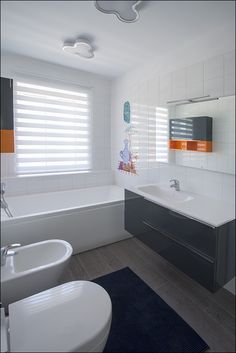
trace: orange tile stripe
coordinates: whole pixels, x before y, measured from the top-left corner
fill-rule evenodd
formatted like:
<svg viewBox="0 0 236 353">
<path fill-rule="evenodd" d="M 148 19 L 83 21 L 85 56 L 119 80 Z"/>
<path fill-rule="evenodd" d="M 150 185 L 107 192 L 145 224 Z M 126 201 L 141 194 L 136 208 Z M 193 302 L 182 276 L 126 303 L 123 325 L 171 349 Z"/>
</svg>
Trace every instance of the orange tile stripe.
<svg viewBox="0 0 236 353">
<path fill-rule="evenodd" d="M 0 130 L 0 137 L 1 141 L 0 146 L 0 153 L 14 153 L 14 130 Z"/>
<path fill-rule="evenodd" d="M 175 150 L 184 150 L 188 151 L 205 152 L 212 152 L 212 141 L 191 140 L 190 140 L 169 140 L 169 148 Z"/>
</svg>

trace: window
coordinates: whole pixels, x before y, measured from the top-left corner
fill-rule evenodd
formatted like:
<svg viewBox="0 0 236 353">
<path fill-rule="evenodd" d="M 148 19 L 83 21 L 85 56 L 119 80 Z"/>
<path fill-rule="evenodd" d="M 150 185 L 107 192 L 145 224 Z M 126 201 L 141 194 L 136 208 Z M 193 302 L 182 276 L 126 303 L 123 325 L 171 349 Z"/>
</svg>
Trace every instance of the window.
<svg viewBox="0 0 236 353">
<path fill-rule="evenodd" d="M 16 165 L 17 173 L 21 174 L 30 173 L 41 173 L 59 171 L 86 170 L 91 169 L 91 102 L 90 91 L 76 86 L 66 86 L 51 82 L 25 79 L 27 80 L 16 80 L 14 87 L 15 123 L 16 153 Z"/>
</svg>

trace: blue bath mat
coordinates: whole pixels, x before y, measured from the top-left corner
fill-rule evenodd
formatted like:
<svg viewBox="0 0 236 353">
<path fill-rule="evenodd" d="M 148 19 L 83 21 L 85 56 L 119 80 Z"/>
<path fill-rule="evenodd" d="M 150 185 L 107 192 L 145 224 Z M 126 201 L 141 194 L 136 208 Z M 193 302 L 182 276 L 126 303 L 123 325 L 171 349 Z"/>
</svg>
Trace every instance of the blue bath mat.
<svg viewBox="0 0 236 353">
<path fill-rule="evenodd" d="M 98 278 L 93 281 L 103 287 L 110 295 L 112 302 L 112 322 L 110 334 L 104 352 L 189 352 L 204 352 L 209 347 L 191 327 L 171 308 L 147 285 L 135 274 L 128 268 L 128 267 L 112 273 Z"/>
</svg>

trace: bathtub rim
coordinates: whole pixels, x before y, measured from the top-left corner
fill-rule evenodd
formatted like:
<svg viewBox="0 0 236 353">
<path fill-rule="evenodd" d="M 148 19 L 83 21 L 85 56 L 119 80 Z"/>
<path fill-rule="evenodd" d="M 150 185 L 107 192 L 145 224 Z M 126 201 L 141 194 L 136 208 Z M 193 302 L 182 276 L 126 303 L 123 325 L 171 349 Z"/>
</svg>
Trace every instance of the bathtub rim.
<svg viewBox="0 0 236 353">
<path fill-rule="evenodd" d="M 73 249 L 72 245 L 68 242 L 64 240 L 54 238 L 56 239 L 50 239 L 32 243 L 25 245 L 21 246 L 18 251 L 23 248 L 28 248 L 32 247 L 36 244 L 51 243 L 61 243 L 65 245 L 66 247 L 66 252 L 63 256 L 63 257 L 58 260 L 45 265 L 38 266 L 35 268 L 19 272 L 10 272 L 6 274 L 4 274 L 4 268 L 1 268 L 1 285 L 2 285 L 7 282 L 9 282 L 13 280 L 21 278 L 21 277 L 31 275 L 31 274 L 45 270 L 61 264 L 67 261 L 71 257 L 73 253 Z M 3 277 L 6 276 L 6 278 Z"/>
<path fill-rule="evenodd" d="M 84 206 L 80 206 L 68 208 L 63 209 L 37 213 L 32 214 L 28 215 L 24 215 L 16 217 L 11 218 L 1 219 L 1 226 L 7 225 L 11 225 L 23 222 L 32 221 L 36 219 L 41 219 L 46 217 L 47 218 L 60 216 L 62 214 L 66 215 L 73 214 L 79 212 L 85 212 L 89 210 L 95 210 L 104 207 L 108 207 L 119 204 L 123 204 L 125 200 L 119 200 L 117 201 L 109 201 L 99 202 L 92 204 Z"/>
<path fill-rule="evenodd" d="M 64 214 L 76 213 L 77 211 L 82 210 L 86 211 L 89 209 L 95 209 L 101 207 L 105 207 L 105 205 L 111 206 L 115 204 L 124 203 L 124 188 L 118 185 L 114 184 L 108 184 L 110 185 L 96 186 L 90 187 L 65 190 L 55 191 L 48 193 L 40 193 L 20 195 L 12 196 L 8 196 L 11 197 L 31 196 L 44 194 L 49 195 L 47 194 L 52 194 L 60 192 L 65 193 L 68 191 L 87 191 L 91 192 L 93 189 L 97 189 L 107 187 L 114 187 L 123 190 L 123 198 L 119 197 L 114 200 L 107 200 L 96 202 L 91 202 L 91 203 L 78 206 L 62 208 L 54 210 L 35 213 L 26 214 L 19 216 L 13 216 L 13 218 L 9 218 L 4 215 L 4 217 L 1 217 L 1 225 L 7 224 L 11 225 L 12 224 L 16 224 L 23 221 L 29 221 L 33 220 L 37 218 L 39 219 L 44 218 L 48 215 L 50 217 L 57 216 L 63 213 Z"/>
</svg>

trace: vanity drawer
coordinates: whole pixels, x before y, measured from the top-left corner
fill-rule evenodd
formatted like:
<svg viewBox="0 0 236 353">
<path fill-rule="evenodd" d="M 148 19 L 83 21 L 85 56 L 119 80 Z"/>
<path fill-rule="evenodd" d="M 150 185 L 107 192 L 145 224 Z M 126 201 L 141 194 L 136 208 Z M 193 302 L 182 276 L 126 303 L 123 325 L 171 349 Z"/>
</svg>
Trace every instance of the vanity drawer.
<svg viewBox="0 0 236 353">
<path fill-rule="evenodd" d="M 216 252 L 216 246 L 217 236 L 216 229 L 212 227 L 182 215 L 144 199 L 143 202 L 143 220 L 155 227 L 160 233 L 165 233 L 170 235 L 177 240 L 190 249 L 204 255 L 214 260 Z"/>
<path fill-rule="evenodd" d="M 157 231 L 151 227 L 148 223 L 144 223 L 146 229 L 144 233 L 137 236 L 138 240 L 139 239 L 158 253 L 167 260 L 192 278 L 196 280 L 201 284 L 213 292 L 215 290 L 214 285 L 214 278 L 215 264 L 213 260 L 209 260 L 195 253 L 163 234 Z"/>
</svg>

